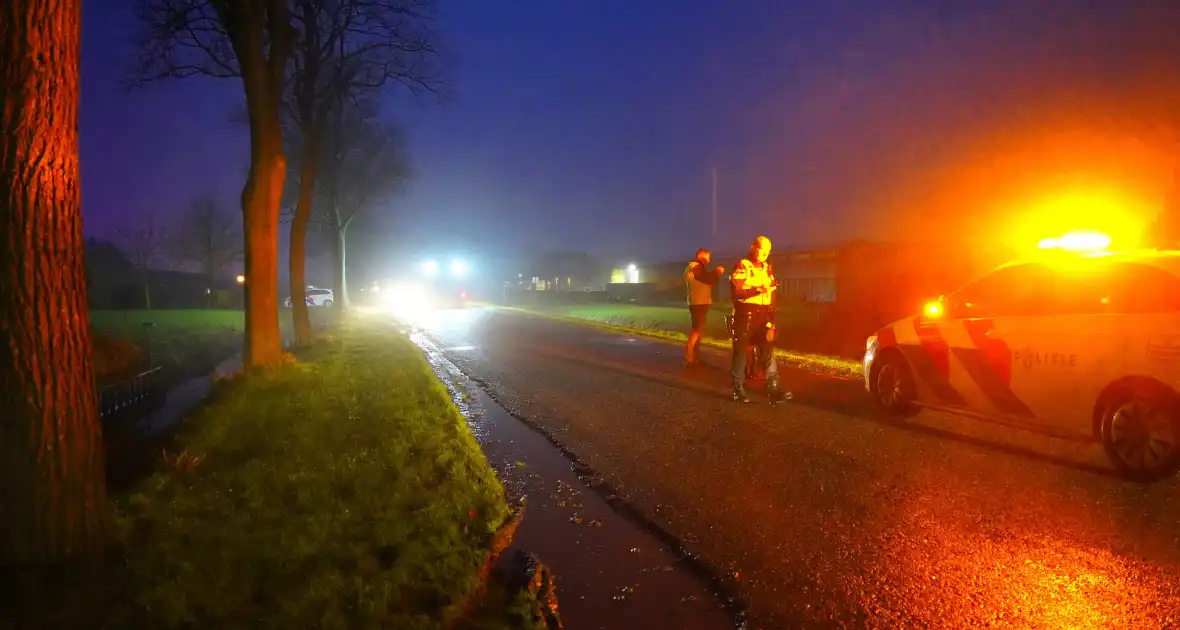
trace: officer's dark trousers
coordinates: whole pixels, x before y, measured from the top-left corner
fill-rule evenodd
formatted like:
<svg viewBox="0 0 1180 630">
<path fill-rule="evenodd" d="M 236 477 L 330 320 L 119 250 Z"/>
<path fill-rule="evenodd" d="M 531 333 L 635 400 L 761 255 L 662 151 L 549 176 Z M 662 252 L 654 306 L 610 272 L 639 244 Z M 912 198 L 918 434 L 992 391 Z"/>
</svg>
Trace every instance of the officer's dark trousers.
<svg viewBox="0 0 1180 630">
<path fill-rule="evenodd" d="M 748 305 L 738 302 L 735 306 L 731 366 L 731 374 L 735 389 L 745 383 L 747 354 L 749 348 L 752 344 L 757 350 L 756 355 L 761 363 L 760 367 L 768 382 L 778 379 L 772 344 L 767 339 L 767 324 L 773 322 L 773 311 L 770 306 Z"/>
</svg>

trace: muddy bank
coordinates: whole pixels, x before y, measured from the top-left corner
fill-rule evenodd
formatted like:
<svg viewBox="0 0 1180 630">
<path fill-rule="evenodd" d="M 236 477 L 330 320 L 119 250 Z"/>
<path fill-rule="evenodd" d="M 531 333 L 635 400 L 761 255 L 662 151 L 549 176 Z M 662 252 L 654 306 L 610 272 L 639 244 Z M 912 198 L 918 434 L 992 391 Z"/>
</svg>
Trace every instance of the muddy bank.
<svg viewBox="0 0 1180 630">
<path fill-rule="evenodd" d="M 471 380 L 427 337 L 416 333 L 412 337 L 424 350 L 437 373 L 453 394 L 489 460 L 505 484 L 511 500 L 524 500 L 527 509 L 506 558 L 518 551 L 533 553 L 554 571 L 564 627 L 575 630 L 651 627 L 690 630 L 744 628 L 744 607 L 722 580 L 681 548 L 679 544 L 618 499 L 610 488 L 594 482 L 595 476 L 537 430 L 509 413 L 477 384 Z"/>
</svg>

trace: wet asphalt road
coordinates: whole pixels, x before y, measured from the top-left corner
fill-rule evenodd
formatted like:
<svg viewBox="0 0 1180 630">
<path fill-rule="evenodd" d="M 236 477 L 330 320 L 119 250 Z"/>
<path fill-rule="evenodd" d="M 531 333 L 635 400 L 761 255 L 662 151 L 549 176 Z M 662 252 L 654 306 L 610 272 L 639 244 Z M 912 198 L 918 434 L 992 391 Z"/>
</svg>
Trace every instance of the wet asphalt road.
<svg viewBox="0 0 1180 630">
<path fill-rule="evenodd" d="M 877 418 L 856 384 L 789 371 L 783 375 L 796 400 L 788 405 L 735 405 L 724 396 L 727 378 L 721 371 L 689 378 L 681 373 L 681 348 L 503 310 L 473 308 L 442 312 L 426 329 L 453 361 L 511 411 L 540 426 L 583 461 L 636 508 L 735 583 L 750 607 L 750 628 L 851 627 L 1180 628 L 1180 481 L 1138 486 L 1114 477 L 1097 446 L 1072 443 L 929 411 L 901 423 Z M 720 364 L 724 356 L 708 350 L 705 358 Z"/>
</svg>

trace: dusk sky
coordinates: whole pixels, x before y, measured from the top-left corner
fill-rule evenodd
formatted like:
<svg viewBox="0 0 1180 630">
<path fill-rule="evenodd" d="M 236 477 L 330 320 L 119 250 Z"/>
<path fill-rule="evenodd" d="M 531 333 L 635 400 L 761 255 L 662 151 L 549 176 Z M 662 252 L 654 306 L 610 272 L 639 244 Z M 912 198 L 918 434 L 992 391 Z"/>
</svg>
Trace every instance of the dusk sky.
<svg viewBox="0 0 1180 630">
<path fill-rule="evenodd" d="M 519 1 L 441 0 L 439 30 L 455 63 L 449 77 L 455 100 L 446 107 L 415 103 L 404 93 L 390 89 L 388 111 L 406 127 L 417 175 L 408 193 L 392 201 L 380 229 L 408 255 L 459 233 L 461 248 L 542 247 L 588 251 L 606 258 L 686 258 L 700 245 L 734 251 L 762 232 L 782 246 L 823 244 L 853 237 L 886 238 L 964 228 L 959 215 L 990 218 L 1035 198 L 1078 186 L 1126 191 L 1142 209 L 1159 205 L 1171 180 L 1180 112 L 1180 3 L 1167 0 L 853 1 L 551 0 Z M 133 17 L 119 0 L 89 0 L 85 5 L 81 134 L 86 232 L 104 236 L 151 209 L 166 219 L 207 190 L 235 209 L 246 169 L 247 131 L 228 120 L 243 91 L 239 79 L 177 79 L 128 93 L 117 82 L 130 68 Z M 711 235 L 709 171 L 717 167 L 721 228 Z"/>
</svg>

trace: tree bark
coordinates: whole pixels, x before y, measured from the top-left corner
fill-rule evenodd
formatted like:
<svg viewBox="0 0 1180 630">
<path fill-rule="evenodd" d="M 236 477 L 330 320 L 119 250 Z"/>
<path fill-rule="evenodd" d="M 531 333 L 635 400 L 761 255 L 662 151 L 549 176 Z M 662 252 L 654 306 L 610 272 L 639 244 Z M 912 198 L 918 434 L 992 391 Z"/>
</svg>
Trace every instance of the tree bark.
<svg viewBox="0 0 1180 630">
<path fill-rule="evenodd" d="M 272 367 L 281 364 L 283 351 L 278 316 L 278 245 L 279 205 L 286 164 L 278 134 L 277 120 L 274 135 L 260 142 L 259 155 L 252 159 L 251 172 L 243 192 L 243 217 L 246 235 L 245 267 L 246 275 L 250 280 L 246 285 L 246 342 L 245 365 L 259 367 Z"/>
<path fill-rule="evenodd" d="M 281 364 L 283 351 L 278 314 L 278 239 L 280 204 L 286 172 L 286 160 L 283 150 L 279 113 L 282 84 L 281 72 L 276 72 L 268 59 L 261 25 L 242 21 L 231 34 L 242 71 L 251 131 L 251 160 L 248 178 L 242 193 L 243 224 L 245 233 L 246 313 L 245 366 L 250 367 L 273 367 Z M 237 18 L 254 20 L 262 19 L 257 13 L 243 12 Z"/>
<path fill-rule="evenodd" d="M 306 252 L 307 232 L 310 219 L 315 185 L 317 144 L 313 133 L 304 131 L 303 153 L 300 159 L 299 193 L 291 229 L 289 260 L 290 288 L 295 345 L 306 345 L 312 341 L 313 337 L 306 300 Z"/>
<path fill-rule="evenodd" d="M 79 65 L 81 0 L 6 0 L 0 3 L 0 146 L 0 331 L 0 409 L 0 566 L 49 563 L 100 550 L 106 543 L 110 524 L 106 494 L 102 439 L 93 369 L 86 297 L 78 158 Z"/>
</svg>

